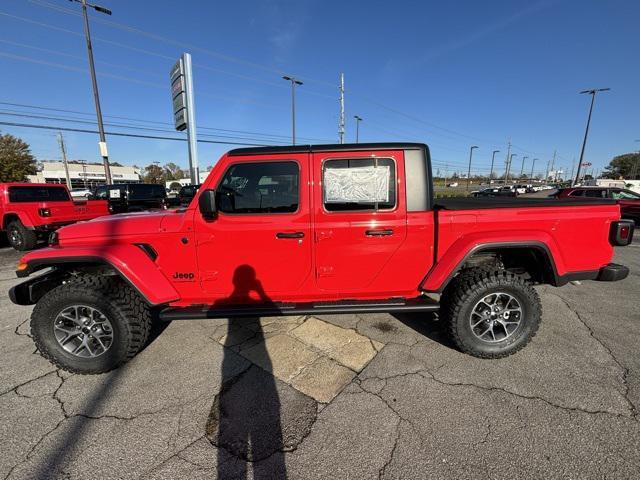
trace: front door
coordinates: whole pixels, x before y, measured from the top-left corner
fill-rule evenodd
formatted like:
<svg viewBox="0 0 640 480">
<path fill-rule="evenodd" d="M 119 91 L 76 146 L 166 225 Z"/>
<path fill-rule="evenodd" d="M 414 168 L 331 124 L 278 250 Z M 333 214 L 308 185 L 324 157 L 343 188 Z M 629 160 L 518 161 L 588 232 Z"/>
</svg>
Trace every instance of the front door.
<svg viewBox="0 0 640 480">
<path fill-rule="evenodd" d="M 317 153 L 313 155 L 314 194 L 314 237 L 316 248 L 316 284 L 321 290 L 376 295 L 376 280 L 389 260 L 406 239 L 406 212 L 404 186 L 398 179 L 404 178 L 403 151 L 384 151 L 374 152 L 350 152 L 348 156 L 332 153 Z"/>
<path fill-rule="evenodd" d="M 272 158 L 256 161 L 255 157 L 234 157 L 216 186 L 216 198 L 218 213 L 215 219 L 206 222 L 196 210 L 197 253 L 201 286 L 205 292 L 212 294 L 212 300 L 219 301 L 239 299 L 245 303 L 247 295 L 261 301 L 279 300 L 281 296 L 294 296 L 311 272 L 311 238 L 308 154 L 276 155 Z"/>
</svg>

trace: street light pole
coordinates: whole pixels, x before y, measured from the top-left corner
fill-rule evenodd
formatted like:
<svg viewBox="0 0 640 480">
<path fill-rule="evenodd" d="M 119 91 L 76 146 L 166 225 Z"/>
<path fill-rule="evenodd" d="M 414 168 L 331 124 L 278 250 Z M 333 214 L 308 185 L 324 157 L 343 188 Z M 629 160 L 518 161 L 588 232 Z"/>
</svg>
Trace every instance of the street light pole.
<svg viewBox="0 0 640 480">
<path fill-rule="evenodd" d="M 113 14 L 110 10 L 101 6 L 89 3 L 85 0 L 72 0 L 82 5 L 83 18 L 84 22 L 84 32 L 86 41 L 91 78 L 99 133 L 99 146 L 105 170 L 106 183 L 111 184 L 112 180 L 109 163 L 108 153 L 104 129 L 97 82 L 95 70 L 92 46 L 90 35 L 87 7 L 92 8 L 98 12 L 108 15 Z"/>
<path fill-rule="evenodd" d="M 534 169 L 535 163 L 538 159 L 539 158 L 534 158 L 533 161 L 531 171 L 530 179 L 532 180 L 534 175 Z"/>
<path fill-rule="evenodd" d="M 521 179 L 522 179 L 524 168 L 525 160 L 529 157 L 527 156 L 523 156 L 522 160 L 521 171 L 519 177 Z"/>
<path fill-rule="evenodd" d="M 360 123 L 363 119 L 357 115 L 354 115 L 354 119 L 356 120 L 356 142 L 354 143 L 359 143 L 359 125 Z"/>
<path fill-rule="evenodd" d="M 516 153 L 512 153 L 509 157 L 506 168 L 505 179 L 505 187 L 507 183 L 512 162 L 512 158 L 517 155 Z"/>
<path fill-rule="evenodd" d="M 489 178 L 489 184 L 491 184 L 492 177 L 494 168 L 494 162 L 496 153 L 497 153 L 501 152 L 499 150 L 495 150 L 492 154 L 491 168 Z"/>
<path fill-rule="evenodd" d="M 469 190 L 470 182 L 470 178 L 471 164 L 472 160 L 473 150 L 478 148 L 478 146 L 471 146 L 470 149 L 469 161 L 468 170 L 467 181 L 466 188 L 467 192 Z"/>
<path fill-rule="evenodd" d="M 292 144 L 295 145 L 296 141 L 296 131 L 295 108 L 295 89 L 296 85 L 303 85 L 303 83 L 293 77 L 287 76 L 282 76 L 283 79 L 291 82 L 291 94 L 292 104 L 291 102 L 292 108 Z"/>
<path fill-rule="evenodd" d="M 585 132 L 581 151 L 580 158 L 578 163 L 576 177 L 572 182 L 572 186 L 578 183 L 580 176 L 580 172 L 583 161 L 586 144 L 590 125 L 591 118 L 595 100 L 596 93 L 610 90 L 610 88 L 600 88 L 596 89 L 585 90 L 578 93 L 583 94 L 591 94 L 591 101 Z"/>
</svg>

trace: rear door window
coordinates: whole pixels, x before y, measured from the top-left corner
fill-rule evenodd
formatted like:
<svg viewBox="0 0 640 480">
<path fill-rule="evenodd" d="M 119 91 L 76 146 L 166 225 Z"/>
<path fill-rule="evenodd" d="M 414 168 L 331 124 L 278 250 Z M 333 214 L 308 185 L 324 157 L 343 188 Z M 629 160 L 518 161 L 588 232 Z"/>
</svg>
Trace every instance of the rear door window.
<svg viewBox="0 0 640 480">
<path fill-rule="evenodd" d="M 139 200 L 154 199 L 163 198 L 166 194 L 165 188 L 161 185 L 143 184 L 129 184 L 129 193 L 128 198 L 131 200 Z"/>
<path fill-rule="evenodd" d="M 323 204 L 326 211 L 364 211 L 393 210 L 396 205 L 396 168 L 395 161 L 390 158 L 355 158 L 353 159 L 336 159 L 326 160 L 323 164 L 322 178 L 323 190 Z"/>
<path fill-rule="evenodd" d="M 38 186 L 13 186 L 9 188 L 9 201 L 16 203 L 36 202 L 55 201 L 66 201 L 71 200 L 67 191 L 64 187 L 56 186 L 46 187 Z"/>
<path fill-rule="evenodd" d="M 605 198 L 606 196 L 606 191 L 601 189 L 588 189 L 590 190 L 585 190 L 585 197 L 596 198 Z"/>
</svg>

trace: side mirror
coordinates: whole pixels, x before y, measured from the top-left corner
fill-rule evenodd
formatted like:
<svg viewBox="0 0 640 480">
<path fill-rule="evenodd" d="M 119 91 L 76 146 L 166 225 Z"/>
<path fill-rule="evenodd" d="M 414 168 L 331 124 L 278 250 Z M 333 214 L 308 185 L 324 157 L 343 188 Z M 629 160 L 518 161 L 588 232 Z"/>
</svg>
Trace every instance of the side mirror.
<svg viewBox="0 0 640 480">
<path fill-rule="evenodd" d="M 203 217 L 208 220 L 211 220 L 215 218 L 217 212 L 216 205 L 216 194 L 215 190 L 208 189 L 201 192 L 198 201 L 200 211 Z"/>
</svg>

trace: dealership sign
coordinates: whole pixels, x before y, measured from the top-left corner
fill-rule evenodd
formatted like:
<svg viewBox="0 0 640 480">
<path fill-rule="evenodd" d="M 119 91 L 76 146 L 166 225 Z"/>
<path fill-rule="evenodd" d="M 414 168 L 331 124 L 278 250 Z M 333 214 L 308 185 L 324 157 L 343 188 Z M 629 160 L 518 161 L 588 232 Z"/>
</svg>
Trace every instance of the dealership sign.
<svg viewBox="0 0 640 480">
<path fill-rule="evenodd" d="M 182 131 L 186 129 L 188 123 L 186 90 L 185 71 L 183 58 L 180 58 L 172 68 L 170 72 L 171 90 L 175 130 Z"/>
</svg>

